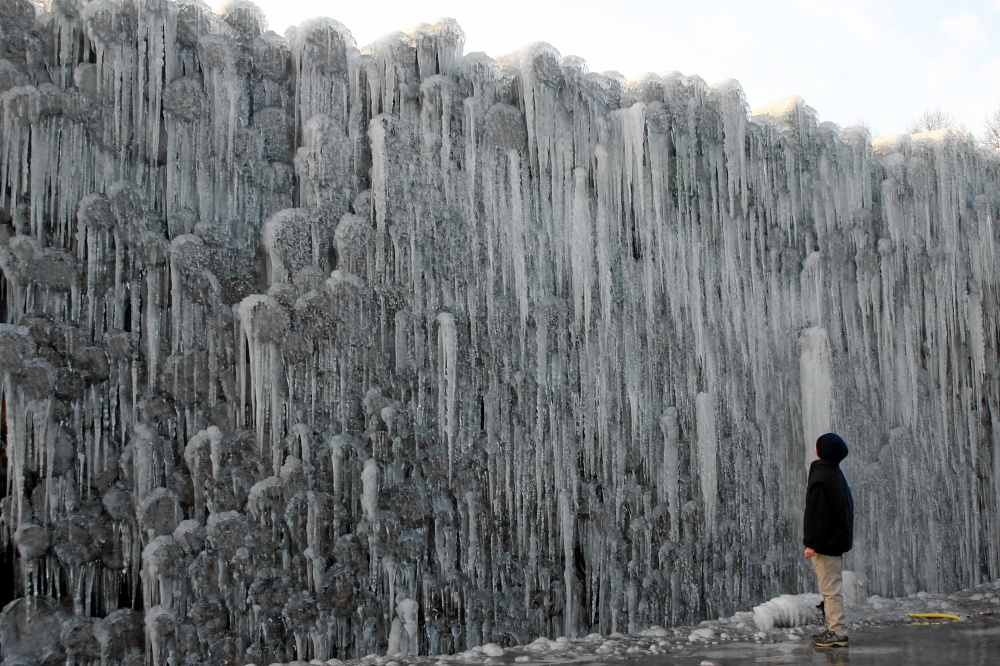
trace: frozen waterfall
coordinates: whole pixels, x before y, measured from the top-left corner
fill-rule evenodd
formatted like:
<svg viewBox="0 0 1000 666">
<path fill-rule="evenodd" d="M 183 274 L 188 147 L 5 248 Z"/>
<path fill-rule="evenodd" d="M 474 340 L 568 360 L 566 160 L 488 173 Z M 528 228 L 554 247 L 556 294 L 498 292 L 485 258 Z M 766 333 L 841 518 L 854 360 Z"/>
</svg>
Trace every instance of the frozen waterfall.
<svg viewBox="0 0 1000 666">
<path fill-rule="evenodd" d="M 1000 577 L 1000 156 L 959 132 L 882 138 L 824 123 L 798 98 L 751 116 L 738 84 L 670 74 L 627 82 L 541 44 L 498 60 L 464 52 L 464 34 L 452 20 L 390 35 L 362 50 L 336 20 L 314 19 L 278 37 L 253 5 L 239 0 L 215 15 L 199 0 L 50 0 L 44 12 L 29 0 L 0 1 L 0 390 L 6 474 L 0 530 L 17 596 L 0 616 L 3 656 L 64 656 L 74 664 L 248 663 L 459 651 L 485 643 L 526 644 L 539 637 L 634 631 L 732 614 L 777 596 L 813 590 L 812 574 L 801 560 L 801 511 L 812 438 L 832 427 L 853 446 L 845 467 L 858 502 L 858 540 L 846 563 L 880 595 L 957 589 Z"/>
</svg>

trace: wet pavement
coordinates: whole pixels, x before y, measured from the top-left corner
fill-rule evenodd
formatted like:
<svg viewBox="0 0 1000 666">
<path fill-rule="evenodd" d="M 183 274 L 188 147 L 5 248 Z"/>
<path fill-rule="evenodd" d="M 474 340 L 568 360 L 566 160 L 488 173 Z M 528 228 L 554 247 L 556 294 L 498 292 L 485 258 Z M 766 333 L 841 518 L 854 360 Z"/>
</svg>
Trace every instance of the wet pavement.
<svg viewBox="0 0 1000 666">
<path fill-rule="evenodd" d="M 890 625 L 857 627 L 850 632 L 850 648 L 815 648 L 807 639 L 774 643 L 733 642 L 716 645 L 694 645 L 658 655 L 647 655 L 626 661 L 629 665 L 642 666 L 681 664 L 727 666 L 741 664 L 773 664 L 881 666 L 969 666 L 1000 664 L 1000 616 L 975 617 L 965 621 L 934 625 Z"/>
</svg>

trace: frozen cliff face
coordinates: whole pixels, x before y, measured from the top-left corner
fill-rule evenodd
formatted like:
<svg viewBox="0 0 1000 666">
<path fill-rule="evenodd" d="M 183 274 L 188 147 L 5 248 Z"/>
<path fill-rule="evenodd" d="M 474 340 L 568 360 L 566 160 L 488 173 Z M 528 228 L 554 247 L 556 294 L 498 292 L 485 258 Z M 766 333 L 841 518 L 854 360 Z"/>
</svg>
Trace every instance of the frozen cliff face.
<svg viewBox="0 0 1000 666">
<path fill-rule="evenodd" d="M 957 588 L 1000 577 L 998 223 L 1000 159 L 961 134 L 879 139 L 819 122 L 800 99 L 750 117 L 740 88 L 673 74 L 626 83 L 541 44 L 498 61 L 463 51 L 463 32 L 449 20 L 358 49 L 344 25 L 320 18 L 277 37 L 248 2 L 233 3 L 216 16 L 197 0 L 53 0 L 45 14 L 27 0 L 4 0 L 0 6 L 0 346 L 6 470 L 1 529 L 19 596 L 0 617 L 4 657 L 75 659 L 75 663 L 233 663 L 455 651 L 486 643 L 527 643 L 535 637 L 628 631 L 722 615 L 813 586 L 798 545 L 805 474 L 815 436 L 834 428 L 853 446 L 845 467 L 858 501 L 856 550 L 848 560 L 878 594 Z"/>
</svg>

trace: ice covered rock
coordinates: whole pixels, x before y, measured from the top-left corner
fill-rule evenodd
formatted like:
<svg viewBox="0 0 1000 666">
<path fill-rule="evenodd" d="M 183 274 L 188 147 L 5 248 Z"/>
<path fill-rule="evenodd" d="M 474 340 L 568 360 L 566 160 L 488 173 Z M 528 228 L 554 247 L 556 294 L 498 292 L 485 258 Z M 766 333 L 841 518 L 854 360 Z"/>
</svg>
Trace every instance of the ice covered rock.
<svg viewBox="0 0 1000 666">
<path fill-rule="evenodd" d="M 60 651 L 60 636 L 63 622 L 66 618 L 66 614 L 52 598 L 39 596 L 29 599 L 16 599 L 8 603 L 0 613 L 0 654 L 4 661 L 22 658 L 30 661 L 41 662 L 46 659 L 58 658 Z"/>
<path fill-rule="evenodd" d="M 168 535 L 172 534 L 183 519 L 183 511 L 175 491 L 169 488 L 160 487 L 154 489 L 138 503 L 137 516 L 140 527 L 152 537 Z"/>
<path fill-rule="evenodd" d="M 27 560 L 38 559 L 44 556 L 48 550 L 51 543 L 51 533 L 45 528 L 38 525 L 29 525 L 25 524 L 18 528 L 14 535 L 15 542 L 19 553 L 21 557 Z"/>
<path fill-rule="evenodd" d="M 26 327 L 13 325 L 4 323 L 0 325 L 0 373 L 16 372 L 22 368 L 25 361 L 29 359 L 34 355 L 36 346 Z"/>
<path fill-rule="evenodd" d="M 101 656 L 101 648 L 95 632 L 96 618 L 74 616 L 64 621 L 60 631 L 60 642 L 69 658 L 79 661 L 99 660 Z"/>
</svg>

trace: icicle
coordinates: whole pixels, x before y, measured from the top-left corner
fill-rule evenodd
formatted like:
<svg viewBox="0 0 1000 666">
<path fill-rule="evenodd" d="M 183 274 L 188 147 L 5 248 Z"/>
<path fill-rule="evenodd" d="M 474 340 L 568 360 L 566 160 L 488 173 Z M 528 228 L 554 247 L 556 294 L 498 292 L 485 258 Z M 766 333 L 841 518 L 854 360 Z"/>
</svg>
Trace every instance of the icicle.
<svg viewBox="0 0 1000 666">
<path fill-rule="evenodd" d="M 826 330 L 822 328 L 812 328 L 804 330 L 799 340 L 800 352 L 800 372 L 803 430 L 806 465 L 816 459 L 815 444 L 820 435 L 831 431 L 832 395 L 829 341 Z"/>
<path fill-rule="evenodd" d="M 414 656 L 419 655 L 418 644 L 418 629 L 417 618 L 419 607 L 416 601 L 409 599 L 401 599 L 397 606 L 397 613 L 402 623 L 402 627 L 406 637 L 404 654 Z"/>
<path fill-rule="evenodd" d="M 363 485 L 363 489 L 361 497 L 361 503 L 365 520 L 373 524 L 378 520 L 379 468 L 377 462 L 373 459 L 368 459 L 365 463 L 361 478 Z"/>
<path fill-rule="evenodd" d="M 453 461 L 456 454 L 457 416 L 456 412 L 457 396 L 457 338 L 454 319 L 452 313 L 442 312 L 437 315 L 439 325 L 438 410 L 438 419 L 440 435 L 446 444 L 448 467 L 448 477 L 451 481 Z"/>
<path fill-rule="evenodd" d="M 716 423 L 717 419 L 715 399 L 713 395 L 703 392 L 698 394 L 696 401 L 697 417 L 697 434 L 699 479 L 705 508 L 705 531 L 715 530 L 718 499 L 718 467 L 717 463 L 718 449 Z"/>
<path fill-rule="evenodd" d="M 661 478 L 658 488 L 661 494 L 660 501 L 666 502 L 670 518 L 670 531 L 671 539 L 676 542 L 679 538 L 680 501 L 679 496 L 679 429 L 677 421 L 677 408 L 668 406 L 660 422 L 660 426 L 663 434 L 663 458 L 661 472 Z"/>
</svg>

